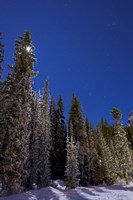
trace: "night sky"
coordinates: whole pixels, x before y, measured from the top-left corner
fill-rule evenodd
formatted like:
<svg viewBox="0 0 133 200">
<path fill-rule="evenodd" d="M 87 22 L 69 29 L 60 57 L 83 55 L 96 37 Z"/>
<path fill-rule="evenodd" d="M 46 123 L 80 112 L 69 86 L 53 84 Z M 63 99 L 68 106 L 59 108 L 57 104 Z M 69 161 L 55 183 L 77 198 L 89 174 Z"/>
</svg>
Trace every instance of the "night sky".
<svg viewBox="0 0 133 200">
<path fill-rule="evenodd" d="M 100 121 L 101 117 L 105 118 L 112 124 L 112 118 L 110 113 L 111 107 L 117 107 L 122 111 L 124 125 L 126 123 L 129 112 L 133 110 L 133 0 L 20 0 L 0 0 L 0 30 L 3 34 L 5 49 L 4 78 L 7 73 L 7 64 L 12 64 L 13 62 L 14 45 L 18 35 L 23 35 L 25 30 L 29 30 L 32 35 L 32 39 L 33 43 L 36 48 L 35 54 L 37 58 L 37 62 L 35 65 L 35 70 L 39 71 L 39 75 L 35 78 L 35 90 L 42 89 L 46 78 L 48 77 L 50 82 L 50 93 L 57 99 L 59 95 L 62 95 L 65 108 L 65 114 L 68 113 L 70 105 L 72 92 L 73 92 L 78 96 L 81 103 L 84 116 L 87 115 L 92 123 L 95 124 Z"/>
</svg>

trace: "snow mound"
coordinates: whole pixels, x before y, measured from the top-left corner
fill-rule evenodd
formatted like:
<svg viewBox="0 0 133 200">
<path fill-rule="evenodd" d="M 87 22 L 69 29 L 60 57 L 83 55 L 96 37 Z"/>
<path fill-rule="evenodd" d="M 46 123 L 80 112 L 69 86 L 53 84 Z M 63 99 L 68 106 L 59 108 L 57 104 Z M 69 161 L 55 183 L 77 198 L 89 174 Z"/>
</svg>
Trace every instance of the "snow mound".
<svg viewBox="0 0 133 200">
<path fill-rule="evenodd" d="M 55 180 L 57 181 L 53 181 L 55 187 L 59 189 L 64 190 L 66 189 L 66 186 L 64 185 L 64 181 L 60 180 Z"/>
<path fill-rule="evenodd" d="M 38 200 L 36 196 L 30 192 L 28 193 L 32 196 L 29 197 L 29 200 Z"/>
<path fill-rule="evenodd" d="M 67 198 L 65 194 L 62 192 L 54 188 L 50 187 L 52 192 L 54 193 L 59 200 L 69 200 L 69 198 Z"/>
</svg>

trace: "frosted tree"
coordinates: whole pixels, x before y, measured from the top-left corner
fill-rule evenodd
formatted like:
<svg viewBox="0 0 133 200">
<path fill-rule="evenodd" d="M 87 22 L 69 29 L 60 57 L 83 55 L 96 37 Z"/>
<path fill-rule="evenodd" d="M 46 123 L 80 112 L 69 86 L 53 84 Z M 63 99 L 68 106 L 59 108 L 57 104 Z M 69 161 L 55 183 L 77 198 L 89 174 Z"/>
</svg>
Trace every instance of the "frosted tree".
<svg viewBox="0 0 133 200">
<path fill-rule="evenodd" d="M 69 114 L 69 119 L 68 121 L 72 123 L 73 127 L 73 136 L 74 140 L 77 144 L 78 148 L 78 158 L 79 166 L 80 176 L 80 180 L 83 185 L 85 176 L 84 165 L 85 159 L 87 140 L 87 136 L 85 131 L 85 127 L 84 120 L 82 113 L 81 106 L 77 97 L 73 94 L 72 97 L 72 101 Z"/>
<path fill-rule="evenodd" d="M 31 79 L 35 74 L 34 70 L 33 72 L 35 59 L 32 53 L 34 47 L 31 42 L 30 33 L 26 31 L 23 37 L 19 37 L 19 40 L 16 41 L 15 63 L 15 65 L 10 67 L 11 69 L 11 73 L 9 73 L 5 82 L 5 93 L 6 99 L 4 103 L 4 108 L 6 108 L 4 116 L 4 124 L 6 124 L 6 128 L 4 130 L 5 137 L 4 138 L 2 150 L 2 171 L 3 175 L 2 184 L 2 192 L 5 194 L 11 194 L 21 192 L 25 189 L 21 186 L 22 181 L 22 177 L 26 176 L 26 171 L 24 170 L 24 166 L 27 160 L 28 156 L 28 143 L 30 135 L 29 127 L 30 119 L 30 105 L 32 96 L 31 91 Z"/>
<path fill-rule="evenodd" d="M 119 170 L 120 172 L 119 165 L 119 161 L 116 154 L 115 150 L 114 141 L 112 140 L 111 139 L 110 144 L 109 148 L 110 148 L 113 159 L 113 163 L 115 172 L 118 178 Z"/>
<path fill-rule="evenodd" d="M 110 146 L 111 144 L 110 143 L 112 139 L 113 141 L 114 135 L 114 130 L 113 126 L 110 126 L 107 121 L 108 120 L 101 119 L 101 120 L 100 124 L 99 122 L 100 128 L 105 139 L 108 145 Z"/>
<path fill-rule="evenodd" d="M 110 149 L 106 142 L 100 129 L 98 131 L 98 139 L 100 147 L 99 146 L 100 152 L 101 164 L 102 166 L 103 176 L 105 183 L 110 184 L 115 183 L 117 176 L 117 169 L 115 163 L 113 162 L 114 160 Z"/>
<path fill-rule="evenodd" d="M 85 158 L 85 165 L 84 163 L 85 168 L 86 182 L 87 186 L 89 184 L 95 184 L 96 180 L 95 182 L 96 178 L 97 180 L 99 179 L 98 174 L 99 173 L 98 170 L 100 168 L 99 157 L 97 153 L 96 146 L 95 142 L 96 144 L 95 131 L 94 133 L 93 128 L 88 119 L 87 117 L 86 120 L 86 124 L 85 122 L 86 130 L 87 138 L 87 142 L 86 146 L 87 148 L 85 156 L 86 160 Z"/>
<path fill-rule="evenodd" d="M 50 127 L 51 127 L 50 117 L 49 100 L 48 84 L 48 80 L 46 80 L 43 96 L 41 109 L 40 126 L 40 154 L 39 161 L 40 159 L 39 170 L 39 178 L 38 182 L 39 188 L 40 188 L 49 184 L 51 179 L 51 165 L 50 160 L 51 142 L 51 131 Z"/>
<path fill-rule="evenodd" d="M 125 179 L 128 184 L 128 178 L 129 174 L 132 170 L 132 160 L 131 151 L 129 147 L 127 138 L 126 133 L 121 123 L 121 119 L 122 115 L 119 109 L 113 107 L 111 112 L 114 120 L 114 134 L 115 132 L 114 141 L 114 145 L 116 153 L 118 159 L 119 165 L 120 174 L 121 178 L 125 178 Z"/>
<path fill-rule="evenodd" d="M 34 184 L 38 185 L 38 181 L 39 165 L 39 151 L 40 145 L 39 147 L 40 141 L 40 123 L 41 107 L 40 96 L 35 95 L 33 101 L 32 107 L 31 120 L 31 129 L 30 144 L 29 149 L 30 147 L 30 161 L 29 159 L 30 165 L 30 181 L 31 187 Z"/>
<path fill-rule="evenodd" d="M 65 175 L 66 179 L 66 183 L 67 187 L 74 188 L 79 185 L 79 180 L 78 175 L 79 177 L 78 162 L 78 154 L 77 150 L 73 137 L 73 129 L 72 124 L 70 121 L 68 129 L 67 142 L 67 159 Z"/>
</svg>

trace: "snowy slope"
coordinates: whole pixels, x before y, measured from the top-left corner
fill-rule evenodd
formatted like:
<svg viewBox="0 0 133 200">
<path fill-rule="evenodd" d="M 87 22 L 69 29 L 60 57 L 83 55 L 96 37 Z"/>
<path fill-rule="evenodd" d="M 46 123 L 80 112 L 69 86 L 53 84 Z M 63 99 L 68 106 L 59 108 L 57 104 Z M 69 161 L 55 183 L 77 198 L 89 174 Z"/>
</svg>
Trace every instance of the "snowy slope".
<svg viewBox="0 0 133 200">
<path fill-rule="evenodd" d="M 68 189 L 64 190 L 51 187 L 42 188 L 42 189 L 28 192 L 16 195 L 14 195 L 6 197 L 1 197 L 0 200 L 88 200 L 86 199 L 91 200 L 133 200 L 133 184 L 129 184 L 131 185 L 124 186 L 116 185 L 109 186 L 105 186 L 85 187 L 78 187 L 75 189 L 71 189 L 73 190 Z"/>
</svg>

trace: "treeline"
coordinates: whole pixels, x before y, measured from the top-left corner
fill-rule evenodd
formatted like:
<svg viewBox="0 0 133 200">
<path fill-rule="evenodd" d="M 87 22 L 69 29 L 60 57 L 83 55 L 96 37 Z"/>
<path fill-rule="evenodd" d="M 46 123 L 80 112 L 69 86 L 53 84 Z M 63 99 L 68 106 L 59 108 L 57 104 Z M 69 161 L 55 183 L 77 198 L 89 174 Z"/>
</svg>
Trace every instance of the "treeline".
<svg viewBox="0 0 133 200">
<path fill-rule="evenodd" d="M 115 183 L 124 178 L 127 184 L 132 175 L 133 167 L 133 127 L 124 128 L 121 123 L 121 113 L 119 109 L 115 108 L 112 109 L 112 116 L 114 120 L 114 126 L 110 126 L 107 121 L 102 119 L 95 130 L 87 117 L 84 118 L 79 100 L 73 93 L 71 104 L 67 123 L 65 119 L 63 102 L 61 96 L 56 100 L 50 97 L 48 80 L 46 80 L 43 92 L 38 94 L 34 92 L 32 78 L 38 74 L 34 72 L 35 55 L 32 53 L 34 49 L 29 32 L 25 32 L 23 37 L 19 37 L 15 44 L 14 65 L 9 66 L 10 70 L 5 80 L 0 82 L 0 175 L 2 186 L 1 195 L 5 195 L 17 193 L 31 189 L 34 187 L 41 188 L 52 184 L 52 180 L 57 179 L 61 179 L 65 180 L 66 186 L 73 188 L 79 185 L 93 185 L 105 183 L 110 184 Z M 2 37 L 0 37 L 0 79 L 2 76 L 2 63 L 4 60 L 4 46 L 2 43 Z"/>
</svg>

